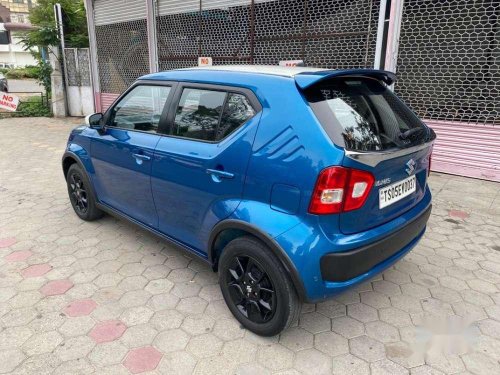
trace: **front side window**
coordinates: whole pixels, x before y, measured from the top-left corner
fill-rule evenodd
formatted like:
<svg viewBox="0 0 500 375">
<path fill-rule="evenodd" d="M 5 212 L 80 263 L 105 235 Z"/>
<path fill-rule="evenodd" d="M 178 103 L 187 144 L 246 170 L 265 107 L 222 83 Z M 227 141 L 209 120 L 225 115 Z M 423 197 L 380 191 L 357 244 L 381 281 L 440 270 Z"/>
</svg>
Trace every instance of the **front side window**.
<svg viewBox="0 0 500 375">
<path fill-rule="evenodd" d="M 200 89 L 186 88 L 183 92 L 176 113 L 174 128 L 174 135 L 182 137 L 207 141 L 220 141 L 229 135 L 255 115 L 255 111 L 246 97 L 242 94 Z"/>
<path fill-rule="evenodd" d="M 167 86 L 154 86 L 140 85 L 131 90 L 113 109 L 111 125 L 119 128 L 150 132 L 157 132 L 160 119 L 171 88 Z"/>
</svg>

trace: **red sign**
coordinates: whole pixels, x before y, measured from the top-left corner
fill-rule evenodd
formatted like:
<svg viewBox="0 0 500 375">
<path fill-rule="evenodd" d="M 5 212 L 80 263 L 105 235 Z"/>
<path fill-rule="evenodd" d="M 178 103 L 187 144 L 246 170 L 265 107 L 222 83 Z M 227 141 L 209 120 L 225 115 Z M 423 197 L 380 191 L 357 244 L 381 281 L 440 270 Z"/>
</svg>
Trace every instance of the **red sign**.
<svg viewBox="0 0 500 375">
<path fill-rule="evenodd" d="M 19 98 L 16 96 L 7 93 L 1 92 L 0 93 L 0 108 L 3 109 L 10 111 L 16 111 L 19 103 Z"/>
</svg>

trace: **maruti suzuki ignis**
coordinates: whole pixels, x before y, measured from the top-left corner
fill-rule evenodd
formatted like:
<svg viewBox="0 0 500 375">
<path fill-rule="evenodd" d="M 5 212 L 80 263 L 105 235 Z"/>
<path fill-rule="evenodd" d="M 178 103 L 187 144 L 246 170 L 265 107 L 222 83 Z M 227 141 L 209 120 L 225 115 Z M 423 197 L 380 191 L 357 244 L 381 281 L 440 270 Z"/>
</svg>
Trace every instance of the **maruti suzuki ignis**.
<svg viewBox="0 0 500 375">
<path fill-rule="evenodd" d="M 72 130 L 62 162 L 71 203 L 77 215 L 84 220 L 96 220 L 106 212 L 127 219 L 202 258 L 218 273 L 223 297 L 234 316 L 248 329 L 260 335 L 276 335 L 297 318 L 301 301 L 316 302 L 335 295 L 378 274 L 399 260 L 414 247 L 423 235 L 431 210 L 431 195 L 427 183 L 434 134 L 388 87 L 396 78 L 391 72 L 372 70 L 331 70 L 258 66 L 219 66 L 161 72 L 140 77 L 104 114 L 94 114 L 87 119 L 87 125 Z"/>
</svg>

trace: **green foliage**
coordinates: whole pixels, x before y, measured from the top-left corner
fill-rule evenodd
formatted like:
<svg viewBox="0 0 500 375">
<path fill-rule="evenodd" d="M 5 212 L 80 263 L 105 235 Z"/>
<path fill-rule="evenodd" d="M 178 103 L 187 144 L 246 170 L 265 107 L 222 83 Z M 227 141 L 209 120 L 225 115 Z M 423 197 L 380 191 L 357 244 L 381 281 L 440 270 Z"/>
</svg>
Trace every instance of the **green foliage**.
<svg viewBox="0 0 500 375">
<path fill-rule="evenodd" d="M 22 68 L 18 68 L 6 69 L 6 72 L 4 73 L 6 78 L 11 79 L 34 79 L 38 78 L 39 72 L 39 67 L 37 66 L 27 66 Z"/>
<path fill-rule="evenodd" d="M 88 39 L 85 8 L 82 0 L 38 0 L 36 5 L 30 11 L 29 17 L 32 25 L 36 26 L 36 29 L 21 34 L 22 43 L 27 50 L 37 47 L 46 47 L 59 45 L 59 37 L 54 18 L 54 4 L 60 3 L 63 14 L 63 26 L 65 37 L 66 46 L 74 48 L 83 48 L 88 47 Z"/>
<path fill-rule="evenodd" d="M 41 58 L 38 62 L 37 69 L 35 77 L 40 84 L 43 85 L 46 91 L 47 95 L 50 95 L 51 91 L 51 78 L 52 68 L 50 63 L 41 60 Z"/>
</svg>

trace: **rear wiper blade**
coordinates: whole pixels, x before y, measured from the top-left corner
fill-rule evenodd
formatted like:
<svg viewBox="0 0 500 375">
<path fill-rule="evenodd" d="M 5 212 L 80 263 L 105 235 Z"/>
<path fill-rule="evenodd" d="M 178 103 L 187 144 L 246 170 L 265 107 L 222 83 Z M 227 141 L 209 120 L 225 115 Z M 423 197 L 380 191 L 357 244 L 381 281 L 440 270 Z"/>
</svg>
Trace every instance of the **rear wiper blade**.
<svg viewBox="0 0 500 375">
<path fill-rule="evenodd" d="M 425 131 L 425 129 L 423 128 L 412 128 L 414 129 L 410 129 L 404 132 L 399 135 L 399 138 L 403 140 L 407 140 L 414 137 L 414 136 L 419 135 Z"/>
</svg>

